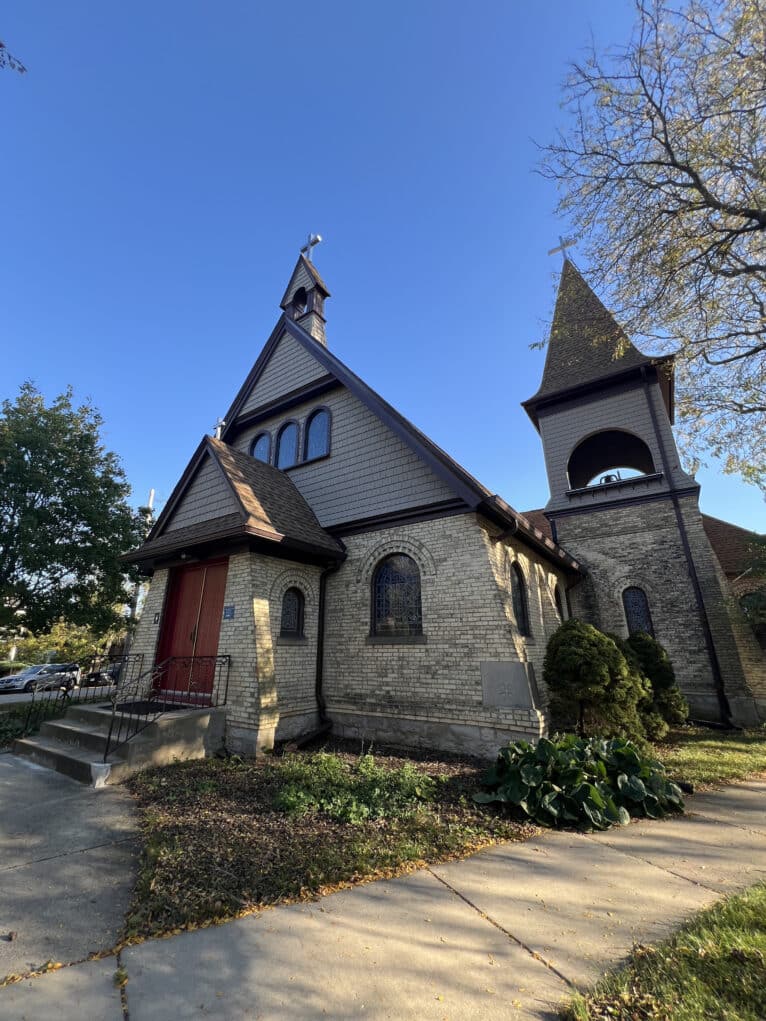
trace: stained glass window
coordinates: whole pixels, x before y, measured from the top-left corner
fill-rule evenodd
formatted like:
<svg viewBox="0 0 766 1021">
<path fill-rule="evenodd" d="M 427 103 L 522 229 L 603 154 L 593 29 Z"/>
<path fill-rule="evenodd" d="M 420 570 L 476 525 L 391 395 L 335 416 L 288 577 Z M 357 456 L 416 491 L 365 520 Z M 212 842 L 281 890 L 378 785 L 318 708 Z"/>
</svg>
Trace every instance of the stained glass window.
<svg viewBox="0 0 766 1021">
<path fill-rule="evenodd" d="M 631 635 L 638 632 L 644 632 L 650 635 L 654 635 L 652 621 L 647 596 L 643 589 L 632 586 L 625 589 L 622 595 L 628 631 Z"/>
<path fill-rule="evenodd" d="M 319 409 L 310 416 L 306 425 L 304 459 L 306 461 L 328 455 L 330 447 L 330 415 L 327 410 Z"/>
<path fill-rule="evenodd" d="M 564 612 L 561 591 L 558 585 L 554 585 L 554 600 L 557 613 L 560 621 L 564 621 Z"/>
<path fill-rule="evenodd" d="M 418 635 L 422 633 L 421 589 L 419 570 L 414 560 L 405 554 L 394 554 L 387 557 L 378 564 L 373 577 L 372 590 L 372 632 L 376 635 Z"/>
<path fill-rule="evenodd" d="M 280 430 L 277 437 L 276 454 L 275 464 L 278 468 L 283 469 L 295 465 L 297 461 L 298 429 L 296 422 L 287 422 Z"/>
<path fill-rule="evenodd" d="M 513 610 L 517 626 L 522 635 L 529 636 L 531 633 L 526 584 L 522 571 L 518 563 L 514 562 L 511 566 L 511 589 Z"/>
<path fill-rule="evenodd" d="M 259 434 L 254 440 L 251 447 L 251 455 L 256 459 L 265 463 L 269 463 L 270 458 L 271 438 L 269 434 L 264 432 Z"/>
<path fill-rule="evenodd" d="M 282 603 L 280 635 L 286 637 L 303 637 L 304 610 L 304 596 L 300 590 L 293 587 L 285 592 Z"/>
</svg>

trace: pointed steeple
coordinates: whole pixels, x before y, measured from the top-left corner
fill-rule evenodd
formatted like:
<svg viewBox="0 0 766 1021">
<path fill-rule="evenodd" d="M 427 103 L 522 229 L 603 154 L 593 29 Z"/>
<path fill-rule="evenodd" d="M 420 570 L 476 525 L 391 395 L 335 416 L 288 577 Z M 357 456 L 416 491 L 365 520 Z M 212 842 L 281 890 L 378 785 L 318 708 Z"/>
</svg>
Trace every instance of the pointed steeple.
<svg viewBox="0 0 766 1021">
<path fill-rule="evenodd" d="M 595 294 L 571 260 L 564 259 L 541 384 L 536 394 L 522 403 L 536 424 L 536 408 L 541 402 L 579 389 L 645 366 L 656 365 L 659 360 L 645 355 L 637 349 L 611 314 Z"/>
<path fill-rule="evenodd" d="M 324 311 L 324 300 L 331 295 L 313 262 L 301 253 L 291 276 L 280 306 L 290 318 L 297 322 L 320 343 L 327 347 L 326 339 Z"/>
</svg>

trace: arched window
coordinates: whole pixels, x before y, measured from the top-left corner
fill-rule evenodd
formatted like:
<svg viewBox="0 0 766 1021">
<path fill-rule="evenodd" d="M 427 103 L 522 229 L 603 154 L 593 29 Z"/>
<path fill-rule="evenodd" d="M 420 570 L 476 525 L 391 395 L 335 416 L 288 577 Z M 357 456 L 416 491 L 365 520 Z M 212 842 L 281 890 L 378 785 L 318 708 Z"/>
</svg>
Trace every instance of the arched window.
<svg viewBox="0 0 766 1021">
<path fill-rule="evenodd" d="M 393 554 L 381 560 L 374 571 L 372 583 L 372 635 L 393 635 L 402 636 L 422 634 L 421 586 L 418 566 L 412 558 L 404 554 Z"/>
<path fill-rule="evenodd" d="M 304 629 L 304 610 L 305 602 L 303 594 L 298 588 L 290 587 L 283 596 L 281 615 L 280 636 L 298 638 L 303 637 Z"/>
<path fill-rule="evenodd" d="M 250 452 L 252 457 L 265 463 L 270 463 L 271 447 L 271 435 L 267 432 L 262 432 L 255 437 L 252 443 Z"/>
<path fill-rule="evenodd" d="M 647 596 L 643 589 L 633 586 L 626 588 L 622 594 L 623 603 L 628 630 L 631 635 L 637 632 L 644 632 L 650 635 L 654 636 L 652 621 Z"/>
<path fill-rule="evenodd" d="M 565 617 L 562 597 L 560 588 L 557 583 L 554 587 L 554 600 L 557 613 L 560 621 L 564 621 Z"/>
<path fill-rule="evenodd" d="M 299 287 L 296 291 L 293 297 L 292 302 L 293 318 L 297 319 L 299 317 L 306 311 L 308 299 L 306 289 L 303 287 Z"/>
<path fill-rule="evenodd" d="M 330 413 L 325 409 L 318 409 L 309 416 L 305 429 L 304 444 L 304 461 L 309 461 L 329 454 L 330 448 Z"/>
<path fill-rule="evenodd" d="M 298 451 L 298 427 L 296 422 L 288 422 L 281 427 L 277 436 L 275 464 L 278 468 L 282 469 L 290 467 L 297 463 Z"/>
<path fill-rule="evenodd" d="M 526 582 L 519 564 L 515 561 L 511 566 L 511 589 L 513 610 L 519 632 L 525 636 L 531 635 Z"/>
</svg>

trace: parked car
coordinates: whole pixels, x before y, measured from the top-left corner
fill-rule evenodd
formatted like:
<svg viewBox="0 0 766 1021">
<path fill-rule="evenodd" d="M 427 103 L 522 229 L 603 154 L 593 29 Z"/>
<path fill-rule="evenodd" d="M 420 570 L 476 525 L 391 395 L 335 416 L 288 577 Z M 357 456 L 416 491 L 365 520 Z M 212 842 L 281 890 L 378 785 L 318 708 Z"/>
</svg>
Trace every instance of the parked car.
<svg viewBox="0 0 766 1021">
<path fill-rule="evenodd" d="M 30 666 L 20 673 L 0 679 L 0 693 L 6 693 L 22 691 L 28 692 L 54 689 L 64 687 L 68 691 L 78 685 L 80 680 L 80 666 L 75 663 L 49 663 Z"/>
<path fill-rule="evenodd" d="M 122 666 L 122 661 L 117 661 L 110 664 L 106 664 L 99 669 L 93 670 L 86 674 L 81 683 L 88 686 L 111 686 L 117 683 Z"/>
</svg>

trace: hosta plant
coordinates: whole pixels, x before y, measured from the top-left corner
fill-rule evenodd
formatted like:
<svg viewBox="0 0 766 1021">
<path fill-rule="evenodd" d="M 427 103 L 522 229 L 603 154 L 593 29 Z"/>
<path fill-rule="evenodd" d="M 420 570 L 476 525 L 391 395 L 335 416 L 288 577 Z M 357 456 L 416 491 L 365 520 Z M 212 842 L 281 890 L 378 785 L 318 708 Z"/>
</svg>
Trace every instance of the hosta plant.
<svg viewBox="0 0 766 1021">
<path fill-rule="evenodd" d="M 500 750 L 496 762 L 482 777 L 483 790 L 472 795 L 477 803 L 497 803 L 516 809 L 527 818 L 543 826 L 584 830 L 604 830 L 616 824 L 625 826 L 632 817 L 660 818 L 671 812 L 683 812 L 683 799 L 680 789 L 668 779 L 661 763 L 646 756 L 631 742 L 622 738 L 581 738 L 571 733 L 551 739 L 542 738 L 536 745 L 523 741 L 511 743 Z"/>
</svg>

